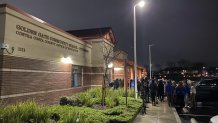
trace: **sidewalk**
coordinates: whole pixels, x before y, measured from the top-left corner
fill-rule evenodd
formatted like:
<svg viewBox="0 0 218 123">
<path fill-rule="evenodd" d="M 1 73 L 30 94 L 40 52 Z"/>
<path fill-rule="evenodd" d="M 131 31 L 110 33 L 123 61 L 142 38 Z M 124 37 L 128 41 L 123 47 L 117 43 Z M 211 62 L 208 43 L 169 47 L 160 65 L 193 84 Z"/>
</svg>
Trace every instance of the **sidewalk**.
<svg viewBox="0 0 218 123">
<path fill-rule="evenodd" d="M 152 106 L 151 103 L 147 103 L 146 114 L 142 115 L 143 114 L 139 113 L 133 122 L 134 123 L 181 123 L 181 121 L 177 113 L 175 108 L 173 107 L 169 107 L 167 103 L 168 102 L 158 102 L 160 103 L 155 106 Z"/>
</svg>

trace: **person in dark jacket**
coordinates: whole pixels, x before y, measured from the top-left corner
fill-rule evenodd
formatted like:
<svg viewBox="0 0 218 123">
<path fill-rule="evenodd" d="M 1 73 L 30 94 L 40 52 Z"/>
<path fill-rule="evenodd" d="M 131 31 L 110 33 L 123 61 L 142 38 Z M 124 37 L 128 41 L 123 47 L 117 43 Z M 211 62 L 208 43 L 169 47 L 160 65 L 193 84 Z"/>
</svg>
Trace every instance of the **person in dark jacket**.
<svg viewBox="0 0 218 123">
<path fill-rule="evenodd" d="M 184 107 L 185 105 L 184 100 L 185 94 L 186 92 L 185 87 L 184 87 L 182 82 L 179 82 L 179 84 L 176 88 L 175 91 L 177 104 L 181 107 Z"/>
<path fill-rule="evenodd" d="M 175 80 L 173 83 L 172 81 L 171 90 L 172 88 L 171 93 L 172 98 L 170 99 L 172 99 L 171 102 L 172 106 L 174 106 L 176 101 L 175 95 L 175 91 L 176 85 Z"/>
<path fill-rule="evenodd" d="M 161 102 L 163 101 L 164 97 L 164 85 L 162 80 L 161 79 L 158 83 L 158 97 Z"/>
<path fill-rule="evenodd" d="M 117 78 L 114 82 L 114 89 L 118 89 L 119 85 L 119 80 Z"/>
<path fill-rule="evenodd" d="M 170 80 L 168 81 L 167 82 L 165 89 L 166 92 L 165 92 L 167 96 L 168 105 L 171 106 L 172 106 L 171 101 L 172 103 L 172 82 Z"/>
<path fill-rule="evenodd" d="M 149 79 L 147 77 L 145 80 L 145 86 L 146 84 L 145 88 L 146 98 L 146 102 L 149 103 L 150 102 L 149 99 L 150 94 L 149 91 L 150 93 L 149 86 Z"/>
<path fill-rule="evenodd" d="M 156 104 L 155 97 L 156 99 L 157 90 L 158 88 L 156 83 L 155 80 L 151 80 L 150 89 L 151 98 L 152 102 L 152 105 L 155 106 Z"/>
</svg>

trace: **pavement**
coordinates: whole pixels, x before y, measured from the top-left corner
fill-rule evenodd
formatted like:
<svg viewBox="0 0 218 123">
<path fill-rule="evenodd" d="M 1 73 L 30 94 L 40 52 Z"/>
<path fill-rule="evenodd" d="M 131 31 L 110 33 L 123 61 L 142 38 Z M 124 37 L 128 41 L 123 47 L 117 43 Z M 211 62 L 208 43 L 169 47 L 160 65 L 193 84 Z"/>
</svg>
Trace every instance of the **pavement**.
<svg viewBox="0 0 218 123">
<path fill-rule="evenodd" d="M 160 103 L 155 106 L 151 106 L 153 105 L 151 103 L 147 103 L 147 105 L 145 105 L 149 108 L 146 108 L 146 114 L 141 114 L 141 112 L 139 113 L 133 122 L 134 123 L 182 123 L 179 117 L 175 108 L 173 107 L 169 107 L 167 103 L 168 102 L 158 102 Z"/>
</svg>

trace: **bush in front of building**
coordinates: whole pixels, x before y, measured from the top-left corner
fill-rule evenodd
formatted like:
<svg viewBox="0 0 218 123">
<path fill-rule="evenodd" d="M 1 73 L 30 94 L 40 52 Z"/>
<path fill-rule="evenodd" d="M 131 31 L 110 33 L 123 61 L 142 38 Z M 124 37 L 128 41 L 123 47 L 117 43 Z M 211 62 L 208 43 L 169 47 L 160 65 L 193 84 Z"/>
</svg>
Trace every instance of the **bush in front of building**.
<svg viewBox="0 0 218 123">
<path fill-rule="evenodd" d="M 139 99 L 136 100 L 136 99 L 129 97 L 128 98 L 128 107 L 126 107 L 126 98 L 124 97 L 119 97 L 119 101 L 120 103 L 119 105 L 112 108 L 107 108 L 103 110 L 90 107 L 82 106 L 82 107 L 66 105 L 64 106 L 52 106 L 49 108 L 49 112 L 54 113 L 54 112 L 58 114 L 60 117 L 60 121 L 59 119 L 58 123 L 102 123 L 131 123 L 132 121 L 138 113 L 139 109 L 141 105 L 141 100 Z"/>
<path fill-rule="evenodd" d="M 16 104 L 3 107 L 4 106 L 0 106 L 0 112 L 1 122 L 6 123 L 27 123 L 25 122 L 32 123 L 43 123 L 48 122 L 50 115 L 45 107 L 41 105 L 38 105 L 36 102 L 32 101 L 29 101 L 25 102 L 21 102 Z"/>
<path fill-rule="evenodd" d="M 137 100 L 131 97 L 134 97 L 134 91 L 132 88 L 129 92 L 129 96 L 127 101 L 128 107 L 126 107 L 126 96 L 125 98 L 126 93 L 123 88 L 115 89 L 117 90 L 107 89 L 106 92 L 106 104 L 107 108 L 103 110 L 100 108 L 96 108 L 96 104 L 101 104 L 101 88 L 93 88 L 91 89 L 86 91 L 78 94 L 76 94 L 68 98 L 69 99 L 76 97 L 80 97 L 79 99 L 80 101 L 78 102 L 82 102 L 83 106 L 83 107 L 80 108 L 87 108 L 85 109 L 86 111 L 88 107 L 89 108 L 88 110 L 93 113 L 87 114 L 90 115 L 85 117 L 85 118 L 89 117 L 88 120 L 88 122 L 93 122 L 91 121 L 100 122 L 124 122 L 128 122 L 132 121 L 138 112 L 141 105 L 141 99 Z M 101 112 L 98 116 L 96 113 L 96 112 Z M 101 119 L 105 121 L 98 121 L 98 119 Z M 105 117 L 108 120 L 104 120 Z M 70 105 L 70 104 L 71 103 L 67 104 Z M 82 110 L 84 109 L 79 109 Z M 100 118 L 95 118 L 98 117 Z"/>
<path fill-rule="evenodd" d="M 79 93 L 76 94 L 68 97 L 61 97 L 60 101 L 60 105 L 64 105 L 79 106 L 85 106 L 92 107 L 92 106 L 97 104 L 101 104 L 102 100 L 101 93 L 102 95 L 102 89 L 99 87 L 95 87 L 97 88 L 92 88 L 87 90 L 87 91 Z M 126 95 L 126 93 L 124 89 L 123 88 L 115 89 L 115 90 L 107 88 L 106 93 L 106 106 L 111 108 L 119 105 L 119 97 L 125 97 Z M 129 92 L 129 97 L 134 97 L 134 91 L 132 88 Z"/>
<path fill-rule="evenodd" d="M 65 105 L 78 106 L 82 106 L 82 103 L 78 96 L 78 95 L 70 97 L 63 96 L 65 97 L 61 97 L 60 101 L 60 105 Z"/>
<path fill-rule="evenodd" d="M 68 104 L 66 105 L 57 105 L 47 106 L 38 104 L 33 101 L 22 102 L 12 105 L 4 106 L 2 103 L 0 106 L 0 122 L 9 123 L 49 123 L 53 122 L 62 123 L 115 123 L 113 122 L 120 123 L 130 123 L 135 117 L 138 113 L 141 105 L 141 100 L 132 98 L 133 97 L 127 97 L 128 105 L 126 108 L 126 97 L 123 96 L 124 91 L 120 90 L 113 91 L 108 89 L 108 96 L 106 99 L 108 105 L 105 109 L 97 108 L 94 106 L 89 106 L 89 103 L 84 103 L 84 105 L 75 106 L 71 103 L 69 103 L 69 100 L 75 100 L 71 97 L 62 98 L 62 104 Z M 91 100 L 95 103 L 92 105 L 100 104 L 102 100 L 98 100 L 100 96 L 99 92 L 94 90 L 90 90 L 93 92 L 86 91 L 82 96 L 89 98 L 92 97 Z M 89 96 L 85 96 L 85 94 L 89 94 Z M 76 95 L 81 97 L 81 94 Z M 79 101 L 80 104 L 83 101 Z"/>
</svg>

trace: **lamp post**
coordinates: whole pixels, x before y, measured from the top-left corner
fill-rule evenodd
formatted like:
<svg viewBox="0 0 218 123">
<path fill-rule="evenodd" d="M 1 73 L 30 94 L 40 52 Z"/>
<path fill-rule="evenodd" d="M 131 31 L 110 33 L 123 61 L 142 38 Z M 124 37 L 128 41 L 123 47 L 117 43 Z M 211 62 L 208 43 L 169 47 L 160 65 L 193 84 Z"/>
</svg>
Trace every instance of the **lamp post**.
<svg viewBox="0 0 218 123">
<path fill-rule="evenodd" d="M 154 46 L 154 44 L 150 44 L 148 45 L 149 47 L 149 64 L 150 76 L 150 81 L 152 77 L 151 71 L 152 72 L 151 68 L 152 70 L 151 57 L 151 46 Z"/>
<path fill-rule="evenodd" d="M 136 73 L 137 70 L 136 65 L 137 67 L 137 63 L 136 48 L 136 9 L 135 11 L 137 5 L 138 6 L 143 7 L 145 3 L 144 1 L 142 1 L 138 2 L 138 3 L 134 5 L 134 17 L 133 21 L 134 35 L 134 84 L 135 82 L 134 87 L 134 95 L 136 99 L 137 97 L 137 71 Z"/>
</svg>

